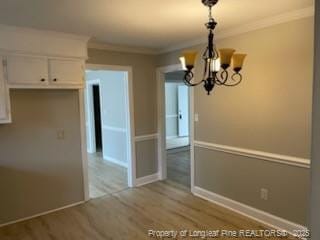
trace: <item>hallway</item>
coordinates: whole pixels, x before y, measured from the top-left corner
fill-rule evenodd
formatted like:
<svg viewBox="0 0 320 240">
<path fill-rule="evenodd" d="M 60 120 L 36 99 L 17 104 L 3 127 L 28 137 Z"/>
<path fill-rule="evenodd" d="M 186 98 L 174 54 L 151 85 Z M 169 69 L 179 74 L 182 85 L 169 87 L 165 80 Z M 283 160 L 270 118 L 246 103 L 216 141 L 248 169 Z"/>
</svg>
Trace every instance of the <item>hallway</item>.
<svg viewBox="0 0 320 240">
<path fill-rule="evenodd" d="M 90 198 L 97 198 L 109 194 L 115 193 L 123 190 L 128 188 L 127 177 L 127 169 L 123 167 L 107 161 L 103 159 L 100 152 L 93 154 L 88 154 L 89 176 L 89 190 Z"/>
<path fill-rule="evenodd" d="M 168 150 L 167 153 L 167 179 L 180 184 L 189 188 L 190 188 L 191 181 L 190 162 L 190 150 L 178 151 L 177 153 L 177 149 L 173 149 L 175 150 Z"/>
</svg>

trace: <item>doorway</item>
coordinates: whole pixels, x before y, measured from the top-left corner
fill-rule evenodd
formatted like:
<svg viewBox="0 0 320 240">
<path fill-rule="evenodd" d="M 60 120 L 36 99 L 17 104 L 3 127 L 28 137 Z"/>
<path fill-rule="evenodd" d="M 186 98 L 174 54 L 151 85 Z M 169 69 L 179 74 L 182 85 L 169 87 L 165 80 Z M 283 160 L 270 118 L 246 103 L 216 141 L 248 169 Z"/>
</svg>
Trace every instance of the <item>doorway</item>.
<svg viewBox="0 0 320 240">
<path fill-rule="evenodd" d="M 158 112 L 159 116 L 164 116 L 159 119 L 159 164 L 161 179 L 165 179 L 187 189 L 192 189 L 193 183 L 192 171 L 193 167 L 193 117 L 193 89 L 186 86 L 183 82 L 184 73 L 181 69 L 179 65 L 174 65 L 159 69 L 158 70 L 158 93 L 160 105 Z"/>
<path fill-rule="evenodd" d="M 87 143 L 88 161 L 88 194 L 89 198 L 95 198 L 121 191 L 134 185 L 135 179 L 135 166 L 133 116 L 133 104 L 131 80 L 131 68 L 127 67 L 122 67 L 98 65 L 88 65 L 86 72 L 85 106 L 86 120 Z"/>
<path fill-rule="evenodd" d="M 189 90 L 187 86 L 182 82 L 183 73 L 179 72 L 174 72 L 165 74 L 165 98 L 166 120 L 166 150 L 178 149 L 183 150 L 183 148 L 188 149 L 190 144 L 189 137 Z"/>
<path fill-rule="evenodd" d="M 102 134 L 101 119 L 101 115 L 100 96 L 100 88 L 99 84 L 94 84 L 92 87 L 93 105 L 94 121 L 95 133 L 95 137 L 96 151 L 98 152 L 102 152 Z"/>
</svg>

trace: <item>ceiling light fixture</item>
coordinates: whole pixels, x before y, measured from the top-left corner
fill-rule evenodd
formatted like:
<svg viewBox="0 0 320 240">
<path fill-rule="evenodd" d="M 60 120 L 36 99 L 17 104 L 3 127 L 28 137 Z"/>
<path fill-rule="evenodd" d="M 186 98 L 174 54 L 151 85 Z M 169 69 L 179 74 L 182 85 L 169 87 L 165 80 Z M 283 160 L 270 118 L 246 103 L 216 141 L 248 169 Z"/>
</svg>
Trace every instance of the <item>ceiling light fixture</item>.
<svg viewBox="0 0 320 240">
<path fill-rule="evenodd" d="M 205 24 L 205 25 L 209 31 L 208 40 L 208 45 L 202 57 L 204 61 L 204 68 L 203 79 L 199 82 L 193 82 L 194 75 L 193 71 L 196 58 L 198 52 L 192 51 L 187 51 L 183 53 L 183 57 L 180 57 L 182 67 L 185 72 L 184 81 L 186 85 L 191 86 L 196 86 L 204 82 L 204 87 L 209 96 L 215 85 L 226 86 L 235 86 L 239 84 L 242 80 L 242 75 L 240 74 L 246 54 L 235 53 L 235 49 L 227 48 L 217 50 L 214 41 L 214 34 L 213 32 L 217 24 L 217 23 L 212 16 L 212 7 L 217 4 L 218 0 L 202 0 L 202 2 L 205 6 L 209 7 L 209 22 Z M 228 69 L 231 64 L 234 72 L 229 79 L 229 74 Z"/>
</svg>

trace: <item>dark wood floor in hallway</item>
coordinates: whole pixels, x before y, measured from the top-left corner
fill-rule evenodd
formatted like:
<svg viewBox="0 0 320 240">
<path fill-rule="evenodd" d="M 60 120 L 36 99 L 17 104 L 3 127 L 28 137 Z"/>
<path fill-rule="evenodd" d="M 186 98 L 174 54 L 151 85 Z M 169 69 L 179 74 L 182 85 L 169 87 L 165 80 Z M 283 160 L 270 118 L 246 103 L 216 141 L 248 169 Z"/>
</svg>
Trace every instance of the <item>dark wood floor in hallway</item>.
<svg viewBox="0 0 320 240">
<path fill-rule="evenodd" d="M 228 230 L 251 229 L 264 229 L 262 225 L 247 218 L 197 197 L 193 196 L 188 189 L 174 183 L 168 181 L 164 182 L 157 182 L 141 187 L 129 189 L 90 201 L 84 204 L 30 220 L 5 227 L 0 228 L 0 240 L 87 240 L 126 239 L 134 240 L 153 239 L 148 236 L 148 230 L 182 230 L 186 229 L 195 230 L 207 230 L 224 229 Z"/>
<path fill-rule="evenodd" d="M 182 151 L 178 149 L 167 150 L 167 178 L 170 180 L 183 185 L 189 188 L 191 187 L 191 183 L 190 160 L 190 150 L 185 148 L 181 148 L 183 149 Z"/>
</svg>

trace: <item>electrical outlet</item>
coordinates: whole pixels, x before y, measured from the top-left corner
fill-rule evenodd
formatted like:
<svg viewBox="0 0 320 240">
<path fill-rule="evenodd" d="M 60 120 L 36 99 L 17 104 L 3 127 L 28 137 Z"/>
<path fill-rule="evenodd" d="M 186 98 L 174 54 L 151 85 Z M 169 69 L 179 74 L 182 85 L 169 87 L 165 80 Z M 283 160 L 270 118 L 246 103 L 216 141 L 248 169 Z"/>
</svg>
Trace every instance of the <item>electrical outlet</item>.
<svg viewBox="0 0 320 240">
<path fill-rule="evenodd" d="M 194 115 L 194 122 L 198 122 L 199 120 L 199 115 L 200 114 L 196 113 Z"/>
<path fill-rule="evenodd" d="M 63 140 L 65 137 L 65 131 L 63 129 L 59 129 L 58 131 L 57 129 L 57 139 L 59 140 Z"/>
<path fill-rule="evenodd" d="M 268 189 L 262 188 L 260 190 L 260 196 L 262 200 L 268 200 L 268 196 L 269 192 Z"/>
</svg>

